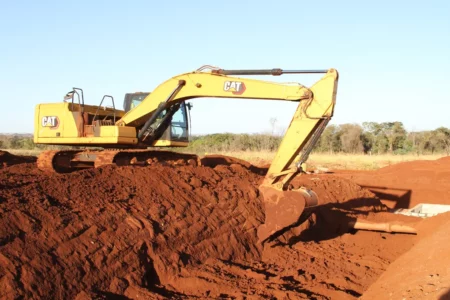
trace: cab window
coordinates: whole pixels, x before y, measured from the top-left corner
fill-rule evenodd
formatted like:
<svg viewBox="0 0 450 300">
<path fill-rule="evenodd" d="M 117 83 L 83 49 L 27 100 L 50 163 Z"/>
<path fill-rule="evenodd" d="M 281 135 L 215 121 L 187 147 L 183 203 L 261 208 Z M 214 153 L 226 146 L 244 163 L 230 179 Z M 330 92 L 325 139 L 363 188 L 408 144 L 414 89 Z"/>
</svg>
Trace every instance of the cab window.
<svg viewBox="0 0 450 300">
<path fill-rule="evenodd" d="M 147 96 L 143 95 L 136 95 L 132 97 L 131 102 L 130 109 L 132 109 L 139 105 L 145 98 Z"/>
<path fill-rule="evenodd" d="M 184 103 L 183 102 L 180 106 L 180 107 L 176 113 L 172 116 L 171 129 L 171 137 L 176 140 L 179 139 L 188 139 L 188 135 L 186 107 Z"/>
</svg>

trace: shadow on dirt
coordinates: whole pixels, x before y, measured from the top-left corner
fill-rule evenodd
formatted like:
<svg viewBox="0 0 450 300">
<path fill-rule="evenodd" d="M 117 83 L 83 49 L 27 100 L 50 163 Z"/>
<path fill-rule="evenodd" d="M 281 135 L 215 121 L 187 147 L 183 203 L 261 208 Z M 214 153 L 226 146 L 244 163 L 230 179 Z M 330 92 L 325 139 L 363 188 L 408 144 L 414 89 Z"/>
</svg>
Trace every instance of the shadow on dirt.
<svg viewBox="0 0 450 300">
<path fill-rule="evenodd" d="M 269 272 L 265 269 L 260 269 L 253 267 L 249 265 L 245 265 L 241 263 L 235 262 L 231 260 L 219 260 L 223 263 L 227 265 L 234 266 L 246 271 L 248 270 L 252 270 L 251 271 L 265 276 L 266 278 L 266 280 L 272 277 L 276 277 L 277 275 L 273 273 Z"/>
<path fill-rule="evenodd" d="M 105 291 L 96 291 L 95 294 L 96 294 L 95 296 L 99 298 L 97 299 L 115 300 L 127 300 L 131 299 L 125 296 L 121 295 L 120 295 Z"/>
<path fill-rule="evenodd" d="M 439 300 L 450 300 L 450 290 L 449 288 L 446 292 L 439 297 Z"/>
<path fill-rule="evenodd" d="M 378 186 L 369 186 L 361 185 L 361 187 L 369 190 L 377 196 L 380 200 L 391 201 L 395 202 L 395 206 L 393 208 L 397 209 L 402 208 L 409 208 L 410 206 L 412 194 L 412 190 L 408 189 L 402 189 L 386 187 Z"/>
<path fill-rule="evenodd" d="M 15 155 L 5 151 L 0 150 L 0 169 L 4 167 L 7 167 L 19 164 L 30 163 L 34 163 L 37 161 L 37 157 L 31 156 L 27 156 Z"/>
<path fill-rule="evenodd" d="M 376 198 L 358 198 L 356 199 L 352 199 L 343 203 L 329 203 L 318 207 L 310 218 L 303 225 L 297 224 L 301 230 L 300 234 L 286 238 L 283 243 L 279 238 L 277 241 L 272 247 L 281 246 L 292 246 L 300 242 L 307 242 L 311 241 L 318 242 L 335 238 L 349 232 L 354 233 L 357 231 L 348 224 L 357 220 L 358 215 L 368 215 L 370 211 L 375 211 L 375 207 L 380 206 L 380 201 Z"/>
</svg>

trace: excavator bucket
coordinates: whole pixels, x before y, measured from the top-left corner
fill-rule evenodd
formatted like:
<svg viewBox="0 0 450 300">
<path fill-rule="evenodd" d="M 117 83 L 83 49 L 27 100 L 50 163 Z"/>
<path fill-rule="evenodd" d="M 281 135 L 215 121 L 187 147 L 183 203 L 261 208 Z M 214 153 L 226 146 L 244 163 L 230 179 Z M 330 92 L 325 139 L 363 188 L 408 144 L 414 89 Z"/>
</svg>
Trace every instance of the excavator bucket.
<svg viewBox="0 0 450 300">
<path fill-rule="evenodd" d="M 272 240 L 285 232 L 291 228 L 299 225 L 308 219 L 311 214 L 318 204 L 318 197 L 313 191 L 305 188 L 301 188 L 293 190 L 283 191 L 270 186 L 261 186 L 259 189 L 264 198 L 265 206 L 265 223 L 258 228 L 258 235 L 259 241 L 263 243 Z"/>
</svg>

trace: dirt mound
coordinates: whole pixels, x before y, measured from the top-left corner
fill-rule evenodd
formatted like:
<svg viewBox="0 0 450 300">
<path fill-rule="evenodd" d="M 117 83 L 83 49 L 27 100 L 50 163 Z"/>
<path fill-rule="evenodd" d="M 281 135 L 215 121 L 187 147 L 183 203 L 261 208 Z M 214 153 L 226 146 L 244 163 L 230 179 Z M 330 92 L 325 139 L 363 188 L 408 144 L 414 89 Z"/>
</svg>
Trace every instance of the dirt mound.
<svg viewBox="0 0 450 300">
<path fill-rule="evenodd" d="M 183 265 L 200 263 L 210 256 L 226 260 L 234 259 L 253 260 L 259 256 L 254 230 L 264 217 L 258 200 L 256 187 L 259 177 L 250 175 L 239 165 L 210 168 L 174 168 L 157 165 L 147 168 L 105 168 L 49 177 L 24 175 L 15 179 L 16 185 L 10 184 L 12 174 L 18 175 L 18 167 L 0 175 L 1 183 L 8 188 L 1 191 L 1 214 L 0 227 L 2 262 L 6 272 L 2 275 L 3 291 L 13 291 L 28 298 L 32 296 L 73 298 L 81 290 L 122 294 L 129 285 L 150 289 L 157 292 L 161 283 L 170 284 L 171 278 Z"/>
<path fill-rule="evenodd" d="M 375 171 L 340 171 L 335 174 L 350 179 L 363 187 L 368 189 L 378 196 L 386 205 L 392 208 L 409 208 L 421 203 L 450 204 L 450 157 L 446 157 L 433 161 L 416 161 L 400 163 L 395 165 L 388 166 Z"/>
<path fill-rule="evenodd" d="M 333 175 L 311 175 L 298 177 L 293 184 L 314 189 L 324 205 L 304 224 L 289 231 L 273 243 L 262 246 L 257 243 L 256 229 L 264 220 L 263 202 L 257 189 L 263 178 L 264 170 L 224 158 L 216 158 L 205 167 L 154 165 L 143 167 L 108 167 L 61 175 L 45 175 L 35 168 L 34 164 L 21 164 L 0 170 L 0 298 L 29 298 L 84 299 L 115 296 L 131 298 L 157 298 L 162 296 L 173 298 L 195 297 L 204 298 L 232 297 L 281 298 L 285 297 L 322 299 L 358 297 L 386 268 L 388 264 L 410 247 L 414 240 L 411 236 L 368 232 L 349 232 L 348 221 L 355 218 L 371 218 L 374 212 L 383 212 L 385 208 L 373 194 L 350 181 Z"/>
<path fill-rule="evenodd" d="M 4 151 L 0 150 L 0 169 L 9 166 L 16 165 L 14 164 L 32 163 L 36 161 L 36 157 L 30 156 L 20 156 L 14 155 L 6 151 Z"/>
<path fill-rule="evenodd" d="M 425 219 L 418 227 L 421 238 L 418 243 L 389 266 L 386 272 L 382 274 L 379 280 L 371 286 L 361 299 L 379 299 L 381 295 L 390 295 L 390 299 L 450 299 L 450 290 L 449 286 L 450 278 L 450 245 L 449 241 L 450 231 L 450 213 L 446 213 L 429 219 Z"/>
</svg>

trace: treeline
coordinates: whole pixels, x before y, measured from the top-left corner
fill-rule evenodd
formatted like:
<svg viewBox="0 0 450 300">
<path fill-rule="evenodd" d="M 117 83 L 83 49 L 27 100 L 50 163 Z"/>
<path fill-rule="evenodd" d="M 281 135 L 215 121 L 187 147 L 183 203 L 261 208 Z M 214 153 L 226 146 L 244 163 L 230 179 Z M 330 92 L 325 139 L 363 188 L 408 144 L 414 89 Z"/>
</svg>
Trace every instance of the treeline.
<svg viewBox="0 0 450 300">
<path fill-rule="evenodd" d="M 188 149 L 197 152 L 216 152 L 239 151 L 276 151 L 280 144 L 282 137 L 266 134 L 237 134 L 225 133 L 223 134 L 212 134 L 197 136 L 192 136 Z"/>
<path fill-rule="evenodd" d="M 407 132 L 401 122 L 386 122 L 382 123 L 370 122 L 360 124 L 329 125 L 324 131 L 313 152 L 339 153 L 394 154 L 425 154 L 444 153 L 450 156 L 450 129 L 442 127 L 429 131 Z M 187 150 L 191 150 L 195 152 L 254 151 L 276 151 L 280 144 L 283 136 L 268 134 L 237 134 L 225 133 L 223 134 L 213 134 L 197 136 L 193 136 Z M 35 145 L 31 136 L 23 135 L 0 135 L 0 149 L 43 149 L 56 148 L 55 146 Z"/>
<path fill-rule="evenodd" d="M 31 150 L 37 148 L 38 145 L 35 145 L 31 136 L 27 135 L 0 135 L 0 149 L 24 149 Z"/>
<path fill-rule="evenodd" d="M 32 150 L 47 150 L 70 149 L 76 149 L 80 147 L 63 146 L 51 145 L 39 144 L 35 144 L 33 140 L 33 136 L 30 134 L 0 134 L 0 149 L 9 149 Z"/>
<path fill-rule="evenodd" d="M 412 153 L 417 154 L 426 154 L 443 153 L 450 154 L 450 128 L 441 127 L 431 131 L 407 132 L 401 122 L 386 122 L 382 123 L 370 122 L 364 122 L 362 125 L 356 124 L 330 125 L 326 128 L 317 145 L 315 151 L 322 152 L 337 153 L 335 152 L 352 153 L 383 154 L 385 153 L 402 154 Z"/>
<path fill-rule="evenodd" d="M 353 124 L 331 125 L 327 126 L 315 147 L 313 152 L 334 153 L 350 153 L 381 154 L 387 153 L 396 154 L 406 154 L 410 153 L 419 154 L 428 154 L 441 153 L 450 154 L 450 129 L 443 127 L 431 131 L 407 132 L 401 122 L 386 122 L 382 123 L 370 122 L 366 122 L 362 124 Z M 283 137 L 266 134 L 214 134 L 198 136 L 193 137 L 192 141 L 189 147 L 194 151 L 214 152 L 215 151 L 274 151 L 278 148 Z"/>
</svg>

